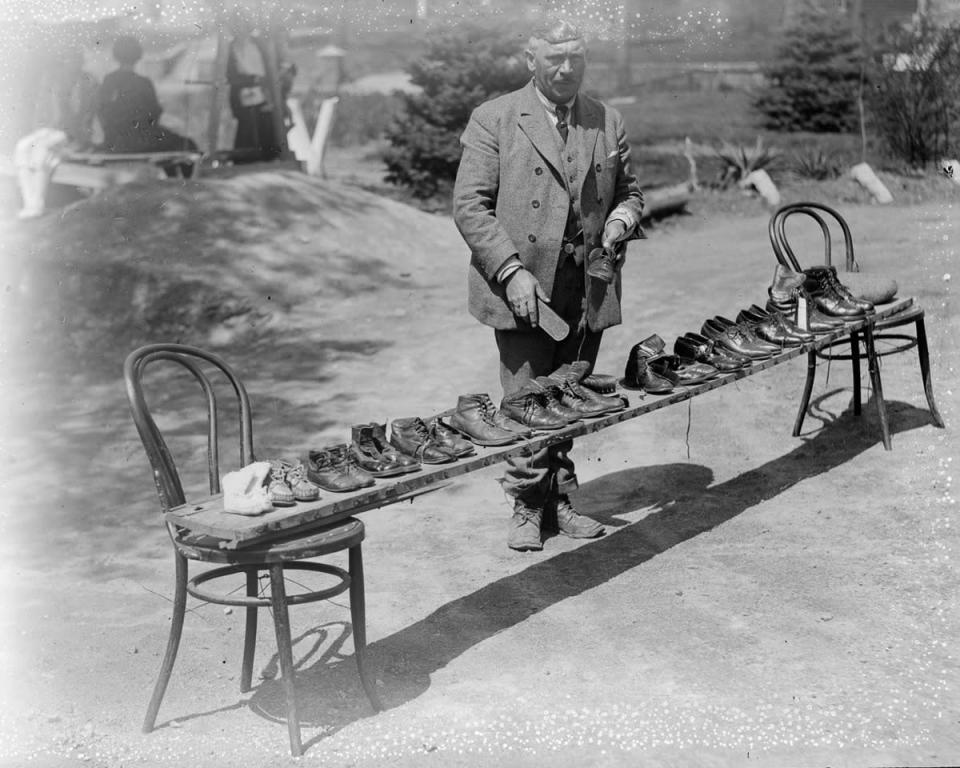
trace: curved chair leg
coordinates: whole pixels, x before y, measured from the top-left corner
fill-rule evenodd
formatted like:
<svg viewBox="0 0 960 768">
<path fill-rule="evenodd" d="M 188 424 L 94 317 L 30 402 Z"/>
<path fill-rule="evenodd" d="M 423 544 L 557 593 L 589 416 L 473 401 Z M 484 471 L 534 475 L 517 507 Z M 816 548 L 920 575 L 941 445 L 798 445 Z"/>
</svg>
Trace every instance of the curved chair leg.
<svg viewBox="0 0 960 768">
<path fill-rule="evenodd" d="M 142 727 L 143 733 L 148 733 L 153 730 L 161 703 L 172 672 L 178 649 L 184 622 L 187 594 L 186 587 L 188 575 L 188 561 L 180 553 L 175 551 L 175 586 L 174 605 L 170 631 L 161 670 L 155 685 L 154 689 Z"/>
<path fill-rule="evenodd" d="M 878 359 L 876 354 L 872 326 L 866 326 L 863 331 L 868 360 L 869 371 L 881 425 L 883 445 L 886 451 L 892 450 L 889 428 L 879 368 Z"/>
<path fill-rule="evenodd" d="M 300 731 L 296 695 L 290 624 L 286 597 L 282 564 L 272 564 L 270 568 L 271 598 L 280 666 L 287 706 L 288 729 L 292 756 L 300 756 L 303 752 Z"/>
<path fill-rule="evenodd" d="M 808 353 L 808 362 L 806 379 L 800 405 L 792 434 L 794 436 L 798 436 L 800 432 L 809 403 L 816 372 L 816 354 L 813 350 Z"/>
<path fill-rule="evenodd" d="M 248 692 L 252 686 L 252 674 L 256 643 L 257 621 L 258 607 L 249 605 L 246 609 L 246 617 L 244 641 L 244 647 L 240 685 L 241 692 Z M 258 593 L 258 570 L 251 569 L 246 572 L 246 593 L 248 597 L 256 597 Z"/>
<path fill-rule="evenodd" d="M 383 711 L 383 706 L 376 692 L 375 685 L 368 675 L 365 665 L 366 637 L 365 628 L 365 601 L 364 580 L 361 544 L 357 545 L 349 549 L 350 597 L 350 604 L 352 628 L 356 661 L 361 682 L 368 698 L 375 711 Z"/>
<path fill-rule="evenodd" d="M 925 329 L 925 323 L 922 315 L 916 318 L 917 347 L 924 389 L 930 412 L 936 427 L 945 428 L 945 423 L 937 408 L 933 393 L 928 350 Z"/>
<path fill-rule="evenodd" d="M 854 401 L 854 411 L 855 415 L 860 415 L 862 406 L 861 386 L 860 375 L 860 341 L 858 332 L 852 332 L 850 338 Z"/>
</svg>

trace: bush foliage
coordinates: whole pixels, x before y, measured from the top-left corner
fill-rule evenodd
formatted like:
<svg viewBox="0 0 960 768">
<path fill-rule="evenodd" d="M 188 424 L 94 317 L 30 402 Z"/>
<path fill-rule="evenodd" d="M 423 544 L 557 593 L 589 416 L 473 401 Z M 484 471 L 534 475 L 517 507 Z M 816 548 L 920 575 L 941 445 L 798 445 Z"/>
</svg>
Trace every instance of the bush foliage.
<svg viewBox="0 0 960 768">
<path fill-rule="evenodd" d="M 845 132 L 856 128 L 858 124 L 857 96 L 860 85 L 864 58 L 862 47 L 845 15 L 836 9 L 828 10 L 810 4 L 801 7 L 792 21 L 782 30 L 774 62 L 765 69 L 768 84 L 759 94 L 754 105 L 763 114 L 765 127 L 780 131 Z"/>
<path fill-rule="evenodd" d="M 459 139 L 473 109 L 481 103 L 497 95 L 516 89 L 529 79 L 529 74 L 520 56 L 521 39 L 498 28 L 471 27 L 439 32 L 428 40 L 427 52 L 409 66 L 412 82 L 422 88 L 422 93 L 403 95 L 401 113 L 386 132 L 390 145 L 383 156 L 388 169 L 386 181 L 407 187 L 416 198 L 428 198 L 450 187 L 455 177 L 461 154 Z"/>
<path fill-rule="evenodd" d="M 922 166 L 960 151 L 960 22 L 940 27 L 922 17 L 913 27 L 895 32 L 880 45 L 871 58 L 870 69 L 871 88 L 868 99 L 873 125 L 891 155 L 913 167 Z"/>
</svg>

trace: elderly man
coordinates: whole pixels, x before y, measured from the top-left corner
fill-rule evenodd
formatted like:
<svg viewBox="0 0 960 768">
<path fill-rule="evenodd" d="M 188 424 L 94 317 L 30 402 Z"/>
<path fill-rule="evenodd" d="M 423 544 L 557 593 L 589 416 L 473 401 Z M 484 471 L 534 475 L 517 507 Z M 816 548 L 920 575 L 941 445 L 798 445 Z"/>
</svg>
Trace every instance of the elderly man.
<svg viewBox="0 0 960 768">
<path fill-rule="evenodd" d="M 473 113 L 461 139 L 463 153 L 454 190 L 454 219 L 472 254 L 469 272 L 469 311 L 483 323 L 493 327 L 500 357 L 500 375 L 505 399 L 528 391 L 532 380 L 580 359 L 594 365 L 604 328 L 620 323 L 620 269 L 625 241 L 638 236 L 644 197 L 630 167 L 630 153 L 621 116 L 607 105 L 579 92 L 586 69 L 586 43 L 578 28 L 565 20 L 538 29 L 530 39 L 525 54 L 532 79 L 525 87 L 482 104 Z M 601 535 L 604 528 L 575 511 L 567 494 L 578 486 L 574 466 L 568 455 L 573 443 L 569 441 L 511 460 L 501 484 L 514 501 L 507 546 L 520 551 L 542 549 L 541 526 L 555 516 L 559 533 L 586 539 Z M 587 276 L 586 255 L 599 246 L 616 253 L 618 271 L 610 284 Z M 545 302 L 571 326 L 570 336 L 557 343 L 538 328 L 538 300 Z"/>
</svg>

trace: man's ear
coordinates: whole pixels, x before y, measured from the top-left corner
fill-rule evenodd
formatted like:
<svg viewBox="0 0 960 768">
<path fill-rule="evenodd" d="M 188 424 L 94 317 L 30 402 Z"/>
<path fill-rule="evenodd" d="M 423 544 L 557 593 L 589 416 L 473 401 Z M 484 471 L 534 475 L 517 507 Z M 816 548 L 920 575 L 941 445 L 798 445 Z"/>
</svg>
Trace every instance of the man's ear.
<svg viewBox="0 0 960 768">
<path fill-rule="evenodd" d="M 533 74 L 536 70 L 536 60 L 535 53 L 532 49 L 528 47 L 524 52 L 526 63 L 529 71 Z"/>
</svg>

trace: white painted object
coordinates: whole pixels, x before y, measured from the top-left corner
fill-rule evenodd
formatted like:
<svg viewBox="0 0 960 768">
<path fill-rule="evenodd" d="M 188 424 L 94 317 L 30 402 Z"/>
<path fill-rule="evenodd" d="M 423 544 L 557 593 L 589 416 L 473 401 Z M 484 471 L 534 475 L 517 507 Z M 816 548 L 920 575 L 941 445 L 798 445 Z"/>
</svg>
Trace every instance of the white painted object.
<svg viewBox="0 0 960 768">
<path fill-rule="evenodd" d="M 942 171 L 946 177 L 958 185 L 960 185 L 960 162 L 956 159 L 944 159 L 941 163 Z"/>
<path fill-rule="evenodd" d="M 875 202 L 879 204 L 888 204 L 893 202 L 893 196 L 876 175 L 871 167 L 866 163 L 861 163 L 852 167 L 850 172 L 852 177 L 865 188 L 868 190 L 873 197 Z"/>
<path fill-rule="evenodd" d="M 322 102 L 317 122 L 311 141 L 310 152 L 306 162 L 307 164 L 306 170 L 309 175 L 323 175 L 323 163 L 327 139 L 331 129 L 336 106 L 339 101 L 339 97 L 332 97 L 326 99 Z"/>
<path fill-rule="evenodd" d="M 288 98 L 287 104 L 292 120 L 292 125 L 287 134 L 288 145 L 298 161 L 305 162 L 309 159 L 311 143 L 300 101 L 295 98 Z"/>
<path fill-rule="evenodd" d="M 761 169 L 752 172 L 739 183 L 743 187 L 753 187 L 770 206 L 778 206 L 781 201 L 781 196 L 776 186 L 766 171 Z"/>
</svg>

